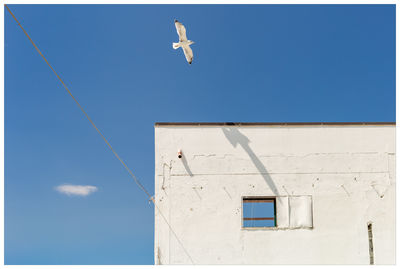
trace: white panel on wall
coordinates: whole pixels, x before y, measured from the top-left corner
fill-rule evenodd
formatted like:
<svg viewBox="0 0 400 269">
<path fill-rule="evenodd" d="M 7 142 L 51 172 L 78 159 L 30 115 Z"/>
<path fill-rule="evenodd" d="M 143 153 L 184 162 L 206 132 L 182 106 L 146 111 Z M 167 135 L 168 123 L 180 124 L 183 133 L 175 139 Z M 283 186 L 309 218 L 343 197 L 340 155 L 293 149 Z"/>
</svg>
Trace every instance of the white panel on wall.
<svg viewBox="0 0 400 269">
<path fill-rule="evenodd" d="M 311 196 L 290 196 L 289 198 L 290 226 L 292 228 L 311 228 L 313 224 L 312 221 L 312 200 Z"/>
<path fill-rule="evenodd" d="M 276 197 L 276 207 L 277 223 L 277 227 L 280 228 L 288 228 L 289 226 L 289 203 L 288 196 L 280 196 Z"/>
</svg>

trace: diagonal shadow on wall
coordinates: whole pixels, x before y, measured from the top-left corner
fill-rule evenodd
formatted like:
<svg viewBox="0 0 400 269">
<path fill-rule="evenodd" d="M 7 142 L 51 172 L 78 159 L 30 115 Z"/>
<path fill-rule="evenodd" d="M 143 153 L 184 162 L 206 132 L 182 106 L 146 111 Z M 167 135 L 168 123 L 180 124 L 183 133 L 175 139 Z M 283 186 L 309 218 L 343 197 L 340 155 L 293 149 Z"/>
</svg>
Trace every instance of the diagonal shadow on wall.
<svg viewBox="0 0 400 269">
<path fill-rule="evenodd" d="M 189 166 L 186 158 L 184 154 L 182 154 L 182 159 L 181 157 L 182 163 L 186 171 L 189 175 L 191 177 L 193 177 L 193 174 Z"/>
<path fill-rule="evenodd" d="M 250 141 L 246 136 L 239 132 L 238 128 L 232 127 L 222 127 L 222 131 L 228 140 L 235 148 L 239 144 L 246 152 L 249 156 L 251 160 L 262 176 L 269 187 L 273 192 L 276 196 L 280 196 L 277 188 L 264 165 L 254 152 L 249 145 Z"/>
</svg>

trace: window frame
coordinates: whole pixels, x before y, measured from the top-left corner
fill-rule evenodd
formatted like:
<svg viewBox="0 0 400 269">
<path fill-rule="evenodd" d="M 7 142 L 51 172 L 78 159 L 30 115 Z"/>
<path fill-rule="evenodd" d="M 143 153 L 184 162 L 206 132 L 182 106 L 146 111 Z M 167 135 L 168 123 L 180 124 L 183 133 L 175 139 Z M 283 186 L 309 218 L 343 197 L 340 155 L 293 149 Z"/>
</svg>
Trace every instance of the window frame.
<svg viewBox="0 0 400 269">
<path fill-rule="evenodd" d="M 277 210 L 276 203 L 276 196 L 268 196 L 252 195 L 249 195 L 245 196 L 241 196 L 241 229 L 247 230 L 262 229 L 269 230 L 278 228 L 277 213 L 276 208 Z M 263 200 L 263 199 L 268 200 L 273 200 L 274 208 L 274 226 L 269 226 L 249 227 L 245 227 L 244 224 L 244 200 L 246 200 L 247 199 L 254 199 L 254 200 L 258 199 Z"/>
</svg>

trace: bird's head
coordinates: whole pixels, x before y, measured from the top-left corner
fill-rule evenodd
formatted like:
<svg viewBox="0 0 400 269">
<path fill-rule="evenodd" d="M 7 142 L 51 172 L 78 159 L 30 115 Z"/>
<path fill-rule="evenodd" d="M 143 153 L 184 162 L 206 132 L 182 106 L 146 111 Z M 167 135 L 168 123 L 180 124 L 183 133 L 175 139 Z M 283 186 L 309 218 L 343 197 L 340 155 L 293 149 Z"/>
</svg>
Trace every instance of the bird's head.
<svg viewBox="0 0 400 269">
<path fill-rule="evenodd" d="M 189 40 L 188 43 L 189 41 L 189 45 L 194 44 L 196 42 Z"/>
</svg>

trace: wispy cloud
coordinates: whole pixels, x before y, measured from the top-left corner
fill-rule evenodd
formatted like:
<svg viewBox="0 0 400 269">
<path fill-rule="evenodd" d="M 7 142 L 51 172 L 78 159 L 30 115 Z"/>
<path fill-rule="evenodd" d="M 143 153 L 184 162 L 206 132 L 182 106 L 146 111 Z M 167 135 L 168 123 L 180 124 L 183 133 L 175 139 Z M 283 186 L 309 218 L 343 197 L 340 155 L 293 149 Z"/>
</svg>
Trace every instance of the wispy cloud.
<svg viewBox="0 0 400 269">
<path fill-rule="evenodd" d="M 62 184 L 64 185 L 60 185 L 55 188 L 58 192 L 71 196 L 71 195 L 82 196 L 86 196 L 92 193 L 97 191 L 99 189 L 95 186 L 85 185 L 78 185 Z"/>
</svg>

